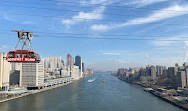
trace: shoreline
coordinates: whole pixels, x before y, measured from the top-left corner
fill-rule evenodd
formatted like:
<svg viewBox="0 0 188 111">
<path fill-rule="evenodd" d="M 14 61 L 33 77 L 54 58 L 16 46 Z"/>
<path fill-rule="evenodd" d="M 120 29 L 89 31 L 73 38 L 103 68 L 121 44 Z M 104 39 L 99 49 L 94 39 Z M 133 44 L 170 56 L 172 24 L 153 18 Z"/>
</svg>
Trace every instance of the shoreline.
<svg viewBox="0 0 188 111">
<path fill-rule="evenodd" d="M 163 96 L 156 94 L 158 93 L 156 93 L 152 91 L 146 89 L 148 88 L 144 88 L 146 87 L 142 84 L 138 83 L 131 83 L 121 79 L 122 78 L 117 78 L 120 79 L 122 81 L 126 82 L 127 83 L 137 85 L 142 87 L 144 91 L 149 93 L 156 97 L 157 97 L 162 100 L 169 103 L 170 104 L 175 106 L 183 110 L 188 111 L 188 107 L 186 107 L 173 101 L 168 99 L 169 98 L 161 97 Z"/>
<path fill-rule="evenodd" d="M 61 87 L 68 85 L 74 82 L 79 81 L 77 80 L 73 80 L 75 81 L 71 81 L 67 83 L 61 84 L 56 85 L 51 87 L 47 87 L 42 89 L 27 93 L 17 96 L 5 99 L 1 100 L 0 99 L 0 103 L 8 102 L 9 101 L 20 98 L 27 96 L 32 95 L 46 91 Z M 82 78 L 81 77 L 81 79 L 82 79 Z"/>
</svg>

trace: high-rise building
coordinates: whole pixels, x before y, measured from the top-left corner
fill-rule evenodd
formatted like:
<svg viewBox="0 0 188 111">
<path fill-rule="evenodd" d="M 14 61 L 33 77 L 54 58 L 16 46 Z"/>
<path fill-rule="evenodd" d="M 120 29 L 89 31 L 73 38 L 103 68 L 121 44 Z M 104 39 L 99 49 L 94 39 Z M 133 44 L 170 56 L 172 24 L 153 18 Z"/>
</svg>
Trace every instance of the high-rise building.
<svg viewBox="0 0 188 111">
<path fill-rule="evenodd" d="M 147 65 L 146 68 L 146 76 L 151 76 L 151 69 L 152 65 Z"/>
<path fill-rule="evenodd" d="M 188 66 L 188 62 L 184 62 L 183 66 Z"/>
<path fill-rule="evenodd" d="M 11 64 L 10 62 L 11 66 L 10 71 L 11 69 L 10 74 L 10 81 L 9 79 L 10 84 L 8 85 L 15 86 L 15 85 L 19 86 L 20 78 L 20 71 L 22 67 L 22 63 L 18 63 L 12 62 Z"/>
<path fill-rule="evenodd" d="M 175 72 L 175 68 L 173 67 L 169 67 L 168 70 L 168 78 L 174 78 Z"/>
<path fill-rule="evenodd" d="M 75 65 L 80 67 L 79 68 L 81 71 L 81 64 L 82 66 L 81 57 L 80 56 L 76 56 L 75 59 Z"/>
<path fill-rule="evenodd" d="M 156 68 L 156 74 L 157 76 L 161 76 L 163 73 L 164 68 L 165 70 L 164 66 L 157 65 Z"/>
<path fill-rule="evenodd" d="M 13 62 L 12 64 L 11 62 L 11 71 L 19 71 L 21 68 L 21 63 L 17 63 Z"/>
<path fill-rule="evenodd" d="M 85 72 L 84 65 L 83 61 L 82 64 L 82 72 Z"/>
<path fill-rule="evenodd" d="M 80 79 L 82 76 L 79 69 L 79 66 L 75 66 L 71 67 L 71 78 L 75 80 Z"/>
<path fill-rule="evenodd" d="M 164 69 L 163 72 L 163 77 L 168 78 L 168 69 Z"/>
<path fill-rule="evenodd" d="M 154 66 L 151 66 L 151 76 L 153 80 L 156 80 L 156 70 Z"/>
<path fill-rule="evenodd" d="M 117 76 L 119 76 L 123 74 L 125 74 L 125 69 L 123 68 L 119 69 L 118 68 Z"/>
<path fill-rule="evenodd" d="M 146 69 L 142 68 L 141 68 L 139 72 L 139 75 L 142 76 L 146 76 Z"/>
<path fill-rule="evenodd" d="M 22 67 L 20 73 L 20 86 L 23 87 L 32 87 L 34 88 L 42 86 L 44 82 L 44 64 L 42 60 L 40 63 L 22 63 Z"/>
<path fill-rule="evenodd" d="M 71 53 L 68 53 L 67 58 L 67 66 L 73 66 L 73 59 L 71 55 L 69 54 Z"/>
<path fill-rule="evenodd" d="M 184 88 L 187 86 L 186 81 L 186 76 L 185 71 L 179 71 L 177 72 L 178 86 Z"/>
<path fill-rule="evenodd" d="M 0 88 L 4 90 L 8 89 L 9 85 L 9 81 L 10 69 L 10 63 L 7 61 L 6 60 L 5 56 L 6 58 L 6 54 L 4 53 L 0 53 Z"/>
<path fill-rule="evenodd" d="M 187 85 L 188 87 L 188 68 L 186 68 L 185 71 L 186 75 Z"/>
<path fill-rule="evenodd" d="M 60 75 L 60 71 L 61 71 L 64 65 L 64 63 L 62 62 L 64 62 L 61 58 L 61 56 L 57 56 L 53 57 L 49 57 L 45 59 L 44 64 L 44 68 L 45 72 L 49 73 L 53 73 L 57 75 Z"/>
</svg>

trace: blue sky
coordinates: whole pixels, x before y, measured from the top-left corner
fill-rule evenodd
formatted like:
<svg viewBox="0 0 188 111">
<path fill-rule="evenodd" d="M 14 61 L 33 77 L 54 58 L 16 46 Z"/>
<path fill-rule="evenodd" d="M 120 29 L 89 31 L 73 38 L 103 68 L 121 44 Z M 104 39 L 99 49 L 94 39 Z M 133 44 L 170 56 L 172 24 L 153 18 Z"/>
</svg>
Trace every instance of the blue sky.
<svg viewBox="0 0 188 111">
<path fill-rule="evenodd" d="M 61 56 L 65 60 L 67 53 L 71 53 L 72 56 L 80 55 L 88 68 L 93 68 L 97 70 L 115 70 L 121 67 L 129 67 L 144 66 L 147 64 L 172 66 L 176 63 L 182 64 L 183 62 L 188 61 L 186 56 L 188 51 L 188 41 L 162 41 L 165 40 L 188 40 L 188 18 L 188 0 L 79 0 L 81 1 L 75 0 L 68 1 L 62 0 L 56 0 L 55 2 L 52 0 L 32 0 L 28 1 L 22 0 L 0 0 L 0 37 L 1 35 L 0 44 L 0 52 L 8 52 L 9 50 L 13 50 L 17 42 L 16 32 L 10 32 L 11 29 L 22 30 L 33 30 L 39 37 L 34 38 L 32 41 L 34 50 L 40 54 L 42 58 L 53 56 Z M 71 37 L 69 36 L 84 37 L 106 38 L 141 39 L 153 39 L 151 40 L 110 40 L 63 38 L 57 38 L 60 37 Z M 62 33 L 73 33 L 71 34 L 60 34 Z M 83 34 L 81 35 L 75 35 L 77 34 Z M 125 35 L 123 36 L 117 36 L 119 35 Z"/>
</svg>

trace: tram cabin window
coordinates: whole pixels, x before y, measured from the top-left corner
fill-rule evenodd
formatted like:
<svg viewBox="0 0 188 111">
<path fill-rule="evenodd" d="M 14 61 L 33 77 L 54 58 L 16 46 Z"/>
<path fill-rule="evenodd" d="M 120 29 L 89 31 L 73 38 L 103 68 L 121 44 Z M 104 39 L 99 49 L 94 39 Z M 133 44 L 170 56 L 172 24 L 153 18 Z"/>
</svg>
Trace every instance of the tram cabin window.
<svg viewBox="0 0 188 111">
<path fill-rule="evenodd" d="M 8 55 L 8 58 L 14 58 L 14 52 L 10 52 Z"/>
<path fill-rule="evenodd" d="M 27 53 L 22 53 L 22 58 L 27 58 Z"/>
<path fill-rule="evenodd" d="M 16 58 L 21 58 L 21 53 L 16 53 Z"/>
<path fill-rule="evenodd" d="M 29 58 L 35 58 L 35 54 L 33 52 L 29 52 Z"/>
</svg>

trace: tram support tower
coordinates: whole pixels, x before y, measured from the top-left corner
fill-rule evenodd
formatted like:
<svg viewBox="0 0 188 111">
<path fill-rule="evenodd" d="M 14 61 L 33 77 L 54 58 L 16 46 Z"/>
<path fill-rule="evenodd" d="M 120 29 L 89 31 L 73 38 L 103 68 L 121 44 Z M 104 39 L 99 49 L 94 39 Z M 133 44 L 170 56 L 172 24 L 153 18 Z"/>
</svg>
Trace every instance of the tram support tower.
<svg viewBox="0 0 188 111">
<path fill-rule="evenodd" d="M 33 32 L 34 31 L 30 31 L 18 30 L 12 30 L 10 31 L 17 32 L 18 37 L 19 39 L 15 48 L 16 52 L 18 50 L 24 50 L 33 51 L 32 42 L 31 41 L 34 36 L 39 36 L 38 35 L 34 35 Z M 22 44 L 20 48 L 18 48 L 19 43 L 20 44 Z"/>
</svg>

